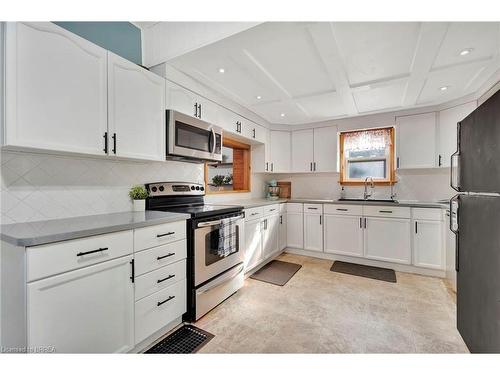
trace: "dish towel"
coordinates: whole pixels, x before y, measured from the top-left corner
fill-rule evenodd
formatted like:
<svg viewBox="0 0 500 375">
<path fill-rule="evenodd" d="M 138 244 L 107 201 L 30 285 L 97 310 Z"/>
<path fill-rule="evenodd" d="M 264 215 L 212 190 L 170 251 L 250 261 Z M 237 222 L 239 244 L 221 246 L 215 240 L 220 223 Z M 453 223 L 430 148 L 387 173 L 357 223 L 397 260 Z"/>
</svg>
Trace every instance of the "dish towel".
<svg viewBox="0 0 500 375">
<path fill-rule="evenodd" d="M 229 218 L 225 219 L 222 219 L 219 228 L 219 244 L 218 248 L 217 253 L 220 257 L 226 257 L 235 252 L 237 244 L 236 241 L 237 240 L 236 235 L 237 237 L 236 220 L 233 218 Z"/>
</svg>

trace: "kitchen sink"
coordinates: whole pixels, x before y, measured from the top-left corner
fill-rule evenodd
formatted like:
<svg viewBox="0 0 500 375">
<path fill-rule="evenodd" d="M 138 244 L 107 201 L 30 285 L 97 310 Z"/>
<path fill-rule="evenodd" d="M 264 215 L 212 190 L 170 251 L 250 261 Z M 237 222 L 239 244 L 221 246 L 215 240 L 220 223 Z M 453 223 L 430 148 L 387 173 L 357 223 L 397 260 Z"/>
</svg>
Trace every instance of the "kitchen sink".
<svg viewBox="0 0 500 375">
<path fill-rule="evenodd" d="M 363 202 L 371 202 L 390 203 L 398 203 L 398 201 L 391 199 L 371 199 L 353 198 L 341 198 L 337 200 L 340 201 L 344 201 Z"/>
</svg>

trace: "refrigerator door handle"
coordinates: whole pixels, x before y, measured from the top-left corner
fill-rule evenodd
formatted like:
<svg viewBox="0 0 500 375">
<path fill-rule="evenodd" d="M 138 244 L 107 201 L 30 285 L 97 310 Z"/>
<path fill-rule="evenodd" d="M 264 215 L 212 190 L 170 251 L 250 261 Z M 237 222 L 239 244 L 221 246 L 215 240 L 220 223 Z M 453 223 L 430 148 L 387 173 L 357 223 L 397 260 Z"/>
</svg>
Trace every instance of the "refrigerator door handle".
<svg viewBox="0 0 500 375">
<path fill-rule="evenodd" d="M 459 240 L 458 236 L 459 228 L 459 224 L 458 220 L 459 216 L 459 200 L 460 194 L 456 194 L 450 201 L 450 221 L 449 223 L 450 229 L 455 235 L 455 268 L 456 272 L 459 272 Z M 455 212 L 454 207 L 457 207 Z"/>
<path fill-rule="evenodd" d="M 460 163 L 459 159 L 460 153 L 460 135 L 461 125 L 460 121 L 457 125 L 457 150 L 451 155 L 450 160 L 450 185 L 455 191 L 459 192 L 460 190 L 459 182 L 460 176 Z M 454 162 L 456 159 L 456 168 Z"/>
</svg>

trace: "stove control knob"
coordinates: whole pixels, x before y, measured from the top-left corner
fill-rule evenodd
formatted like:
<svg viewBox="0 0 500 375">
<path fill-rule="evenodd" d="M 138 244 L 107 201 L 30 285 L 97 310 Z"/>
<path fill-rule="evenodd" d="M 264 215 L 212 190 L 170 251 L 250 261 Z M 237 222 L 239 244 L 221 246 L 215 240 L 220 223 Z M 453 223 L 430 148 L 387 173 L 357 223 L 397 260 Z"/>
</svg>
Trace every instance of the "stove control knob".
<svg viewBox="0 0 500 375">
<path fill-rule="evenodd" d="M 195 190 L 194 184 L 192 187 L 191 185 L 191 190 Z"/>
<path fill-rule="evenodd" d="M 200 187 L 198 186 L 196 186 L 196 190 L 200 190 Z"/>
<path fill-rule="evenodd" d="M 201 187 L 200 190 L 203 191 L 205 190 L 204 187 Z"/>
<path fill-rule="evenodd" d="M 159 189 L 160 192 L 163 192 L 164 190 L 164 186 L 160 186 Z"/>
<path fill-rule="evenodd" d="M 157 187 L 155 186 L 154 187 L 153 186 L 151 190 L 153 191 L 151 192 L 156 192 L 157 191 Z"/>
</svg>

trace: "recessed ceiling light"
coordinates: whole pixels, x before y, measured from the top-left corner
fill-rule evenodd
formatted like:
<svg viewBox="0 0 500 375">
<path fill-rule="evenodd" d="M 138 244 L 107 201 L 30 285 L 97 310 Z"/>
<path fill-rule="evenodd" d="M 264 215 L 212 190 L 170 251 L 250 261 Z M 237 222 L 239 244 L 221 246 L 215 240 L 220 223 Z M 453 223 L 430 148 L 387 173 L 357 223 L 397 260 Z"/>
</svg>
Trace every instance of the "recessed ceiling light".
<svg viewBox="0 0 500 375">
<path fill-rule="evenodd" d="M 218 72 L 219 70 L 219 73 L 224 73 L 225 71 L 225 69 L 223 68 L 219 68 Z"/>
<path fill-rule="evenodd" d="M 280 115 L 281 117 L 285 117 L 285 113 L 281 113 Z"/>
<path fill-rule="evenodd" d="M 472 48 L 468 48 L 466 49 L 465 49 L 460 52 L 460 56 L 464 56 L 467 55 L 472 52 L 473 49 Z"/>
<path fill-rule="evenodd" d="M 450 87 L 446 86 L 443 86 L 441 87 L 440 88 L 441 91 L 445 91 Z"/>
<path fill-rule="evenodd" d="M 257 94 L 256 99 L 260 100 L 261 98 L 262 100 L 262 96 L 258 95 Z"/>
</svg>

